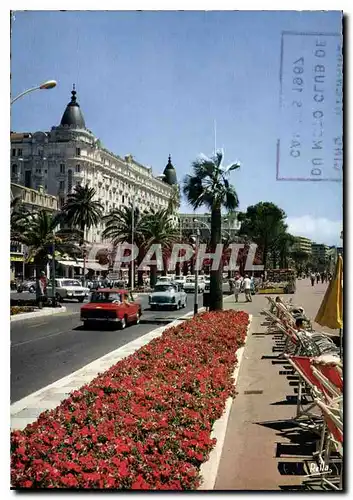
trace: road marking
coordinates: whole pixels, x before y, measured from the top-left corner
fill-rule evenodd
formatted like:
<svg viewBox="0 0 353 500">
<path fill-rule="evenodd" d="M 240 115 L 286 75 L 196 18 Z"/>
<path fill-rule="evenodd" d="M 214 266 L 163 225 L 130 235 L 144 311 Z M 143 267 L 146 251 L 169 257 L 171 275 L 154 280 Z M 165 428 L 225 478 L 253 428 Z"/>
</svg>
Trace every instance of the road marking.
<svg viewBox="0 0 353 500">
<path fill-rule="evenodd" d="M 33 328 L 48 324 L 48 322 L 42 322 L 44 323 L 39 323 L 29 326 L 29 328 Z"/>
<path fill-rule="evenodd" d="M 64 333 L 71 333 L 73 332 L 69 330 L 65 330 L 65 331 L 58 332 L 50 335 L 44 336 L 37 338 L 14 344 L 11 345 L 11 348 L 23 345 L 41 340 L 50 338 Z"/>
</svg>

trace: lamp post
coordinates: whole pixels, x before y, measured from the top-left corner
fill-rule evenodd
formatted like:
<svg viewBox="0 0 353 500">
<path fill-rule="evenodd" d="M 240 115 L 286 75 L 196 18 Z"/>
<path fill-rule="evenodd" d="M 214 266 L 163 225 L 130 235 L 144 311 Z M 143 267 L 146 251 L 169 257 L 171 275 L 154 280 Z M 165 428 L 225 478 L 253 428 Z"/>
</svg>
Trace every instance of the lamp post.
<svg viewBox="0 0 353 500">
<path fill-rule="evenodd" d="M 55 281 L 56 277 L 55 266 L 55 232 L 53 229 L 52 237 L 53 235 L 52 250 L 52 297 L 52 301 L 53 307 L 56 307 L 56 294 Z"/>
<path fill-rule="evenodd" d="M 134 222 L 135 214 L 135 200 L 133 197 L 132 204 L 132 218 L 131 235 L 131 239 L 132 247 L 131 252 L 132 252 L 131 256 L 133 256 L 134 238 L 134 233 L 135 229 L 134 225 L 135 221 Z M 133 291 L 134 287 L 135 275 L 134 277 L 135 266 L 134 259 L 132 259 L 131 262 L 131 292 Z"/>
<path fill-rule="evenodd" d="M 196 235 L 191 237 L 191 239 L 194 243 L 196 259 L 195 265 L 196 263 L 195 270 L 195 284 L 194 303 L 194 315 L 198 315 L 198 273 L 199 275 L 198 266 L 198 253 L 197 255 L 199 245 L 199 241 L 200 233 L 199 229 L 196 229 Z"/>
<path fill-rule="evenodd" d="M 51 89 L 55 87 L 56 87 L 57 83 L 55 80 L 51 80 L 47 81 L 38 86 L 28 89 L 21 93 L 13 99 L 11 101 L 11 105 L 16 101 L 25 95 L 27 95 L 27 94 L 37 90 Z"/>
</svg>

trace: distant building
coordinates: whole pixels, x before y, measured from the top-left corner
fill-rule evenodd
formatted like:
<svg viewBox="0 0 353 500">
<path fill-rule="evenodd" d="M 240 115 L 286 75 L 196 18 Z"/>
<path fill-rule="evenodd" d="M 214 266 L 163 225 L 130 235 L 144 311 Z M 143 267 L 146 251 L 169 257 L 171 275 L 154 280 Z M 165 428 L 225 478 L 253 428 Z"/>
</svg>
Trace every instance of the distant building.
<svg viewBox="0 0 353 500">
<path fill-rule="evenodd" d="M 59 209 L 64 204 L 68 194 L 72 192 L 77 184 L 88 185 L 96 190 L 96 200 L 100 201 L 106 214 L 112 209 L 129 205 L 133 203 L 142 210 L 167 208 L 174 186 L 177 182 L 176 171 L 169 157 L 163 176 L 154 176 L 151 168 L 136 161 L 131 154 L 123 158 L 107 150 L 87 127 L 80 107 L 77 101 L 76 90 L 73 88 L 71 100 L 66 107 L 59 126 L 52 127 L 51 131 L 30 133 L 11 133 L 11 180 L 17 184 L 38 190 L 39 186 L 43 186 L 45 191 L 59 198 Z M 88 242 L 101 242 L 104 227 L 102 221 L 98 226 L 90 229 L 86 235 Z"/>
<path fill-rule="evenodd" d="M 312 257 L 314 261 L 326 261 L 329 253 L 329 246 L 324 244 L 312 243 Z"/>
<path fill-rule="evenodd" d="M 188 232 L 194 233 L 197 229 L 200 231 L 200 235 L 205 238 L 209 238 L 211 229 L 211 214 L 207 213 L 202 214 L 192 213 L 179 213 L 179 225 L 180 229 L 183 233 Z M 240 228 L 240 223 L 237 219 L 237 214 L 222 215 L 222 232 L 226 238 L 228 234 L 231 238 L 237 235 Z"/>
<path fill-rule="evenodd" d="M 309 239 L 305 237 L 299 236 L 295 236 L 295 241 L 292 247 L 292 251 L 307 253 L 309 255 L 313 254 L 312 253 L 312 241 Z"/>
<path fill-rule="evenodd" d="M 50 212 L 56 212 L 58 209 L 58 200 L 55 196 L 49 195 L 40 187 L 38 191 L 31 189 L 25 187 L 17 184 L 11 183 L 11 201 L 17 198 L 20 199 L 25 208 L 30 211 L 34 211 L 40 209 L 44 209 Z M 24 272 L 29 276 L 33 274 L 32 266 L 24 266 L 24 262 L 26 257 L 26 250 L 24 246 L 17 242 L 11 241 L 10 244 L 10 257 L 11 273 L 13 278 L 17 276 L 23 276 Z"/>
</svg>

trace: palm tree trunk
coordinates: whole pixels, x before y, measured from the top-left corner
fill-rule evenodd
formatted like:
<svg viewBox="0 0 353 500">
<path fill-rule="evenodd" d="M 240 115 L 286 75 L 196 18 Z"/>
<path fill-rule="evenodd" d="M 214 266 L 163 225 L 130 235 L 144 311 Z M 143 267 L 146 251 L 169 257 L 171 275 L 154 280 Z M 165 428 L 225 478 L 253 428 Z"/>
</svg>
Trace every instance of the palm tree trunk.
<svg viewBox="0 0 353 500">
<path fill-rule="evenodd" d="M 152 289 L 155 285 L 157 280 L 157 266 L 155 265 L 150 265 L 150 286 Z"/>
<path fill-rule="evenodd" d="M 217 270 L 211 270 L 210 277 L 210 311 L 215 310 L 223 310 L 223 297 L 222 284 L 223 280 L 222 278 L 223 268 L 221 264 Z M 216 207 L 212 209 L 211 216 L 211 253 L 215 252 L 218 244 L 222 243 L 221 234 L 221 227 L 222 223 L 221 214 L 221 207 Z"/>
</svg>

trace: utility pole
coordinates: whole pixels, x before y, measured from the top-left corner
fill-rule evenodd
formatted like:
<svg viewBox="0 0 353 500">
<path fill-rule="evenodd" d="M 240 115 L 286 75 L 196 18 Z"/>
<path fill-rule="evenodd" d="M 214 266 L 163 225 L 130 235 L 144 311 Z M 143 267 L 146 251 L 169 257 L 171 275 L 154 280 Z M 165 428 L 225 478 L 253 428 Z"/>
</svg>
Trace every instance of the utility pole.
<svg viewBox="0 0 353 500">
<path fill-rule="evenodd" d="M 133 256 L 134 238 L 134 230 L 135 230 L 134 226 L 135 206 L 134 198 L 133 197 L 132 206 L 132 223 L 131 232 L 132 230 L 131 239 L 132 247 L 131 252 L 131 256 Z M 131 263 L 131 291 L 133 291 L 134 287 L 134 283 L 135 279 L 134 274 L 134 261 L 132 258 Z"/>
<path fill-rule="evenodd" d="M 195 247 L 195 253 L 196 257 L 195 264 L 195 284 L 194 305 L 194 315 L 198 315 L 198 272 L 199 274 L 198 267 L 198 250 L 199 246 L 200 230 L 198 229 L 196 230 Z"/>
</svg>

